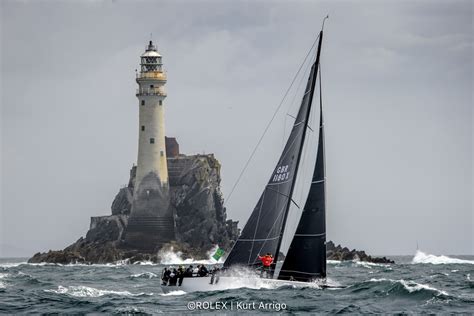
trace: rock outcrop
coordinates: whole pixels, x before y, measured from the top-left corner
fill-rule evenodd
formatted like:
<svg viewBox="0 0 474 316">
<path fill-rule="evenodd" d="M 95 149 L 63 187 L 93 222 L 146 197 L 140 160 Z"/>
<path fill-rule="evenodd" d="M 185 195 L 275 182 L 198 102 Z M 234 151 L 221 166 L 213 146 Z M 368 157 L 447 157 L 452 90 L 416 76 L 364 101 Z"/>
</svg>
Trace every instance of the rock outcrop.
<svg viewBox="0 0 474 316">
<path fill-rule="evenodd" d="M 240 233 L 236 221 L 228 220 L 220 188 L 220 164 L 213 154 L 208 155 L 179 155 L 168 159 L 170 191 L 170 201 L 174 211 L 176 240 L 162 246 L 165 250 L 172 247 L 176 251 L 180 251 L 184 256 L 199 259 L 206 259 L 210 250 L 216 245 L 228 251 Z M 130 219 L 135 182 L 136 166 L 130 170 L 130 179 L 127 186 L 120 189 L 111 206 L 112 215 L 108 216 L 92 217 L 89 230 L 85 238 L 81 238 L 63 250 L 35 254 L 28 262 L 36 262 L 73 263 L 77 262 L 98 263 L 106 263 L 127 260 L 131 262 L 144 260 L 159 261 L 159 256 L 157 252 L 131 248 L 124 243 L 124 239 Z"/>
<path fill-rule="evenodd" d="M 359 261 L 377 263 L 390 264 L 395 262 L 385 257 L 373 257 L 365 253 L 365 251 L 359 251 L 354 249 L 350 251 L 347 247 L 343 247 L 340 245 L 336 246 L 332 241 L 326 243 L 327 260 L 353 261 Z"/>
<path fill-rule="evenodd" d="M 170 201 L 176 226 L 175 230 L 176 240 L 161 246 L 161 250 L 167 250 L 181 253 L 183 258 L 207 259 L 209 251 L 217 244 L 228 252 L 239 235 L 238 222 L 227 219 L 226 211 L 220 189 L 220 164 L 213 155 L 197 155 L 189 156 L 176 154 L 168 159 L 169 185 Z M 65 264 L 72 263 L 111 263 L 119 261 L 125 261 L 131 263 L 142 261 L 160 262 L 160 253 L 156 251 L 146 251 L 128 246 L 124 242 L 125 235 L 129 224 L 134 194 L 136 167 L 131 167 L 129 185 L 120 189 L 113 202 L 111 208 L 112 215 L 106 216 L 92 217 L 89 230 L 85 238 L 81 237 L 74 243 L 63 250 L 35 254 L 28 262 L 34 263 L 45 262 Z M 379 263 L 394 263 L 385 257 L 381 258 L 371 257 L 363 251 L 351 250 L 329 241 L 326 245 L 328 260 L 355 260 Z"/>
</svg>

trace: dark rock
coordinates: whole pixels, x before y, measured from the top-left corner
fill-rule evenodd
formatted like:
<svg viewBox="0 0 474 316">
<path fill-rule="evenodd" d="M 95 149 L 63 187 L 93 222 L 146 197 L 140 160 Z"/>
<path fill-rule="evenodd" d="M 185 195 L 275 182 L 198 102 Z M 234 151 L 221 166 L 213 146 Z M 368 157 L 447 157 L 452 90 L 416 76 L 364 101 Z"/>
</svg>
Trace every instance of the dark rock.
<svg viewBox="0 0 474 316">
<path fill-rule="evenodd" d="M 86 261 L 80 254 L 76 252 L 66 251 L 65 250 L 61 251 L 54 251 L 50 250 L 49 252 L 45 253 L 36 253 L 33 257 L 28 260 L 28 263 L 39 263 L 44 262 L 60 264 L 79 263 L 83 263 Z"/>
<path fill-rule="evenodd" d="M 125 188 L 120 189 L 119 193 L 116 196 L 113 202 L 111 207 L 112 213 L 112 215 L 129 215 L 131 211 L 132 204 L 133 198 L 133 194 L 132 189 L 128 187 L 123 187 Z"/>
<path fill-rule="evenodd" d="M 336 246 L 331 240 L 326 243 L 327 257 L 328 260 L 353 261 L 359 261 L 377 263 L 390 264 L 395 262 L 385 257 L 379 258 L 381 257 L 372 257 L 366 254 L 365 251 L 359 251 L 355 249 L 351 250 L 345 247 L 343 249 L 340 245 Z"/>
<path fill-rule="evenodd" d="M 240 233 L 238 222 L 228 219 L 220 187 L 220 164 L 213 155 L 202 155 L 186 156 L 179 155 L 168 159 L 170 207 L 176 224 L 176 239 L 160 245 L 160 252 L 155 251 L 154 244 L 146 248 L 153 249 L 153 251 L 131 247 L 123 242 L 130 222 L 130 213 L 134 199 L 133 194 L 135 186 L 136 166 L 131 167 L 128 186 L 120 189 L 112 204 L 112 216 L 92 217 L 90 227 L 85 238 L 81 238 L 71 245 L 61 251 L 50 251 L 46 253 L 37 253 L 27 261 L 32 263 L 47 262 L 64 264 L 71 263 L 109 263 L 124 260 L 129 263 L 133 263 L 147 261 L 160 262 L 162 253 L 169 251 L 182 253 L 183 258 L 207 259 L 209 250 L 217 244 L 228 253 Z M 379 263 L 394 263 L 391 259 L 371 257 L 363 251 L 351 250 L 328 241 L 326 245 L 328 260 L 356 260 Z"/>
<path fill-rule="evenodd" d="M 176 223 L 176 240 L 161 245 L 161 249 L 173 249 L 181 252 L 183 256 L 198 259 L 207 258 L 209 250 L 217 244 L 228 252 L 240 233 L 236 221 L 228 220 L 220 188 L 220 165 L 213 155 L 199 155 L 191 156 L 180 155 L 168 158 L 169 180 L 170 185 L 169 192 L 172 212 Z M 29 262 L 44 262 L 67 263 L 83 262 L 92 263 L 106 263 L 126 260 L 130 263 L 141 261 L 148 261 L 157 262 L 159 259 L 154 245 L 140 249 L 123 242 L 130 222 L 130 214 L 134 200 L 133 194 L 135 186 L 136 167 L 134 165 L 130 172 L 130 179 L 127 187 L 120 189 L 112 204 L 112 216 L 92 217 L 90 228 L 85 238 L 81 238 L 63 250 L 34 255 Z"/>
</svg>

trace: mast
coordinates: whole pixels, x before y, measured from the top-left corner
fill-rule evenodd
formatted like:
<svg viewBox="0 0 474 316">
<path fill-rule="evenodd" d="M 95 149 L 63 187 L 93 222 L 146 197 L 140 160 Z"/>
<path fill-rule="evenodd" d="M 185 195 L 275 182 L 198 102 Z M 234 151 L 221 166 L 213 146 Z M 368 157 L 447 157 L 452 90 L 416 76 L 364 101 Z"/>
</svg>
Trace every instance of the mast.
<svg viewBox="0 0 474 316">
<path fill-rule="evenodd" d="M 319 42 L 316 59 L 312 66 L 300 107 L 292 129 L 285 146 L 268 182 L 241 233 L 224 263 L 224 268 L 236 265 L 250 266 L 259 264 L 258 255 L 268 253 L 278 256 L 290 205 L 294 202 L 292 198 L 296 176 L 298 170 L 309 120 L 311 107 L 316 81 L 321 45 L 321 32 L 319 38 Z"/>
<path fill-rule="evenodd" d="M 320 106 L 319 135 L 316 161 L 308 196 L 306 201 L 296 230 L 287 253 L 283 264 L 278 272 L 278 279 L 309 282 L 326 277 L 326 225 L 325 221 L 326 207 L 326 181 L 325 158 L 324 124 L 322 104 L 322 94 L 321 73 L 319 68 L 319 88 L 320 92 L 319 96 Z M 303 256 L 306 260 L 300 260 Z"/>
<path fill-rule="evenodd" d="M 319 40 L 315 63 L 314 63 L 312 67 L 313 77 L 311 84 L 309 101 L 305 119 L 304 122 L 304 126 L 302 134 L 301 141 L 298 154 L 298 158 L 296 162 L 295 173 L 295 180 L 299 167 L 304 143 L 306 136 L 306 131 L 308 127 L 309 118 L 310 116 L 315 86 L 318 72 L 321 49 L 323 34 L 323 30 L 321 30 L 319 36 Z M 285 213 L 282 227 L 279 240 L 275 254 L 274 259 L 274 263 L 278 262 L 279 251 L 281 246 L 283 234 L 285 229 L 289 209 L 292 201 L 291 197 L 292 197 L 296 181 L 293 181 L 290 191 Z"/>
</svg>

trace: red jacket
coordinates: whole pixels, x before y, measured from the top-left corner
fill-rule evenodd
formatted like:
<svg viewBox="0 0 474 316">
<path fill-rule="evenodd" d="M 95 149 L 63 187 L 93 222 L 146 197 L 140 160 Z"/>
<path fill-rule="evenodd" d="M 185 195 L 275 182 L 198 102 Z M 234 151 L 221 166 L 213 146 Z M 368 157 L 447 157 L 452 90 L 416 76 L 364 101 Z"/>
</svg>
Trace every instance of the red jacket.
<svg viewBox="0 0 474 316">
<path fill-rule="evenodd" d="M 258 256 L 258 259 L 261 260 L 264 267 L 270 267 L 273 261 L 273 258 L 271 256 L 267 255 L 265 256 Z"/>
</svg>

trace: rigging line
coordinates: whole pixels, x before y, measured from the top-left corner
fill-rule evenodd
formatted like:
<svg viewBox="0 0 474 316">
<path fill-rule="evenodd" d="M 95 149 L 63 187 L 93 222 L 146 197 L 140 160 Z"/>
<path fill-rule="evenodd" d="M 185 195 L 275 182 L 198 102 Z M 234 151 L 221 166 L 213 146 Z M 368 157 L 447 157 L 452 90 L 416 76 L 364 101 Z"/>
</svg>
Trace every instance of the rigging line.
<svg viewBox="0 0 474 316">
<path fill-rule="evenodd" d="M 296 207 L 300 208 L 298 204 L 292 199 L 287 195 L 283 193 L 278 191 L 271 188 L 267 188 L 267 189 L 277 193 L 278 194 L 283 196 L 287 198 L 287 199 L 291 199 L 291 200 L 294 204 L 295 206 L 296 204 Z"/>
<path fill-rule="evenodd" d="M 318 35 L 304 59 L 298 70 L 295 75 L 290 85 L 286 91 L 280 103 L 274 113 L 272 117 L 264 130 L 264 131 L 248 159 L 243 168 L 231 190 L 231 191 L 227 197 L 224 202 L 224 207 L 230 199 L 236 187 L 240 181 L 243 175 L 249 164 L 256 152 L 268 130 L 271 124 L 276 116 L 284 101 L 287 95 L 294 83 L 303 66 L 318 40 L 321 35 Z"/>
<path fill-rule="evenodd" d="M 290 103 L 289 104 L 286 115 L 290 116 L 291 117 L 296 120 L 296 117 L 289 114 L 290 110 L 293 106 L 295 103 L 296 96 L 299 95 L 301 87 L 302 87 L 302 83 L 307 76 L 306 74 L 311 67 L 310 67 L 313 61 L 311 58 L 311 62 L 307 64 L 304 71 L 301 75 L 296 89 L 292 99 Z M 284 148 L 286 136 L 286 127 L 287 117 L 285 116 L 284 122 L 283 135 L 282 141 L 283 143 L 282 145 Z"/>
<path fill-rule="evenodd" d="M 264 201 L 266 190 L 264 190 L 262 197 L 256 224 L 255 227 L 253 239 L 252 243 L 251 248 L 248 259 L 248 263 L 249 265 L 250 261 L 254 245 L 258 227 L 260 219 L 261 212 Z"/>
</svg>

